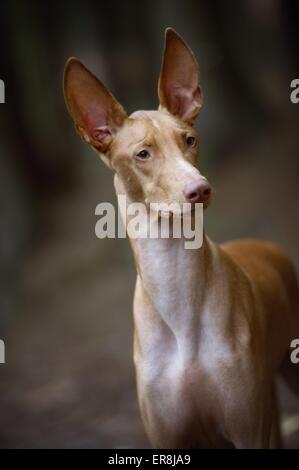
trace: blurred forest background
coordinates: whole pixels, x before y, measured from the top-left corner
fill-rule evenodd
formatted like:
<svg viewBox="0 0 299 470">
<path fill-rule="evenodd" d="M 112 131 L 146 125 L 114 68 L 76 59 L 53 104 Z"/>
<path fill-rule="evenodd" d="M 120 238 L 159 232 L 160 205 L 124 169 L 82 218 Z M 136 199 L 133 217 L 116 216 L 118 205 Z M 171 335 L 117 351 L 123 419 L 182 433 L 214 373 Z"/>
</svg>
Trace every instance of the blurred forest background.
<svg viewBox="0 0 299 470">
<path fill-rule="evenodd" d="M 100 77 L 129 112 L 157 107 L 157 83 L 166 26 L 173 26 L 192 47 L 199 62 L 205 103 L 196 124 L 201 140 L 201 171 L 207 175 L 215 190 L 214 200 L 205 217 L 205 226 L 210 237 L 218 241 L 244 236 L 268 238 L 280 243 L 292 257 L 299 269 L 298 178 L 298 107 L 290 102 L 290 81 L 299 76 L 299 3 L 295 0 L 191 1 L 165 0 L 24 2 L 3 0 L 0 4 L 0 77 L 6 83 L 6 104 L 0 105 L 0 185 L 1 189 L 0 274 L 0 338 L 5 341 L 7 363 L 0 366 L 0 447 L 72 447 L 144 447 L 148 445 L 138 414 L 132 356 L 132 322 L 131 307 L 135 276 L 135 269 L 127 240 L 97 240 L 94 233 L 96 205 L 102 201 L 115 201 L 111 174 L 97 157 L 76 135 L 64 104 L 61 85 L 64 63 L 69 56 L 76 56 Z M 295 399 L 282 387 L 283 414 L 289 421 L 287 446 L 299 447 L 299 434 L 290 434 L 296 408 Z"/>
</svg>

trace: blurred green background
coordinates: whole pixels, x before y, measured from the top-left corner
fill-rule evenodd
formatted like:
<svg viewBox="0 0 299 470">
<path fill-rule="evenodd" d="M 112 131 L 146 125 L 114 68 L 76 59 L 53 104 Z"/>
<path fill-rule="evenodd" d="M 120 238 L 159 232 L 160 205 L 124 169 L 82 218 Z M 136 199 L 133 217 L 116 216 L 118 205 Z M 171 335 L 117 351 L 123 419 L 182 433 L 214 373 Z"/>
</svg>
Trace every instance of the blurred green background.
<svg viewBox="0 0 299 470">
<path fill-rule="evenodd" d="M 96 205 L 102 201 L 115 201 L 111 174 L 93 152 L 76 135 L 64 104 L 61 84 L 64 63 L 69 56 L 76 56 L 102 80 L 129 112 L 157 107 L 157 82 L 163 45 L 165 27 L 172 26 L 186 39 L 198 59 L 205 102 L 196 124 L 200 137 L 200 168 L 214 186 L 214 201 L 204 217 L 208 235 L 217 241 L 246 236 L 268 238 L 280 243 L 292 257 L 299 269 L 298 178 L 298 108 L 290 100 L 290 81 L 299 76 L 298 32 L 299 6 L 296 0 L 191 1 L 165 0 L 25 2 L 4 0 L 0 4 L 0 77 L 6 84 L 6 104 L 0 104 L 0 185 L 1 189 L 0 274 L 0 338 L 5 341 L 7 363 L 0 366 L 0 447 L 148 447 L 138 412 L 132 358 L 132 323 L 131 306 L 134 287 L 135 269 L 127 240 L 97 240 L 94 233 Z M 294 399 L 283 388 L 282 399 L 286 417 L 295 411 Z M 299 447 L 299 436 L 288 437 L 287 445 Z"/>
</svg>

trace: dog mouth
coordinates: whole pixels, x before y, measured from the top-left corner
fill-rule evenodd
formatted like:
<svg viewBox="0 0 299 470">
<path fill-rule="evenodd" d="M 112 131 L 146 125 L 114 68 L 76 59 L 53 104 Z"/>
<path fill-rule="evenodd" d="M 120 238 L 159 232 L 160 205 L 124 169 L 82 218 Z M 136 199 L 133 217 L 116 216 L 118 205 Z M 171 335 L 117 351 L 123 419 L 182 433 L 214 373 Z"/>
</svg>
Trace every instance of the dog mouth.
<svg viewBox="0 0 299 470">
<path fill-rule="evenodd" d="M 203 203 L 203 210 L 206 210 L 209 206 L 211 201 L 209 199 L 207 202 Z"/>
<path fill-rule="evenodd" d="M 211 198 L 209 197 L 206 201 L 202 202 L 181 202 L 177 201 L 165 202 L 154 202 L 146 203 L 148 213 L 159 218 L 181 218 L 185 217 L 194 216 L 196 212 L 205 211 L 210 204 Z"/>
<path fill-rule="evenodd" d="M 208 205 L 201 204 L 202 208 L 194 205 L 187 209 L 182 209 L 182 210 L 178 212 L 171 210 L 166 211 L 164 210 L 158 210 L 157 214 L 159 218 L 169 218 L 170 220 L 177 219 L 182 219 L 186 217 L 192 217 L 192 219 L 195 215 L 197 210 L 205 210 Z"/>
</svg>

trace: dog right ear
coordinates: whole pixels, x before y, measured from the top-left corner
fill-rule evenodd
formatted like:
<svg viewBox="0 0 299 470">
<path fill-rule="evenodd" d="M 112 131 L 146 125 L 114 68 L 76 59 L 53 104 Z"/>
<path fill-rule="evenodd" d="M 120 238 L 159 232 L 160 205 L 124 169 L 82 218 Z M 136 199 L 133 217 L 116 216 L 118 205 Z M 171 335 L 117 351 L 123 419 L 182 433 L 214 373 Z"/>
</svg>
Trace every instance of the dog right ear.
<svg viewBox="0 0 299 470">
<path fill-rule="evenodd" d="M 199 74 L 198 65 L 193 53 L 189 47 L 176 31 L 171 28 L 167 28 L 165 32 L 165 46 L 158 86 L 158 91 L 160 106 L 167 109 L 170 113 L 179 117 L 188 124 L 192 125 L 202 105 L 203 98 L 199 84 Z"/>
<path fill-rule="evenodd" d="M 80 136 L 100 153 L 106 163 L 108 163 L 105 153 L 108 151 L 115 136 L 118 130 L 122 125 L 127 116 L 126 112 L 120 104 L 99 80 L 76 58 L 70 58 L 67 62 L 65 67 L 63 84 L 65 101 L 68 110 L 75 124 L 75 127 Z"/>
</svg>

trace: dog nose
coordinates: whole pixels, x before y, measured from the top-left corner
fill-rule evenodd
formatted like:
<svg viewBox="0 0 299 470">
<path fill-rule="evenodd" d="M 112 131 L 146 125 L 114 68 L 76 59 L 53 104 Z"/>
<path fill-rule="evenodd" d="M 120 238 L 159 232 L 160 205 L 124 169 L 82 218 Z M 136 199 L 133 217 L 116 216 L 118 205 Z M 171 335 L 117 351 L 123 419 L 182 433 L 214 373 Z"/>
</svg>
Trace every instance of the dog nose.
<svg viewBox="0 0 299 470">
<path fill-rule="evenodd" d="M 199 179 L 187 182 L 185 185 L 183 192 L 187 202 L 192 203 L 203 203 L 203 204 L 207 203 L 210 197 L 211 193 L 211 186 L 205 178 L 201 178 Z"/>
</svg>

